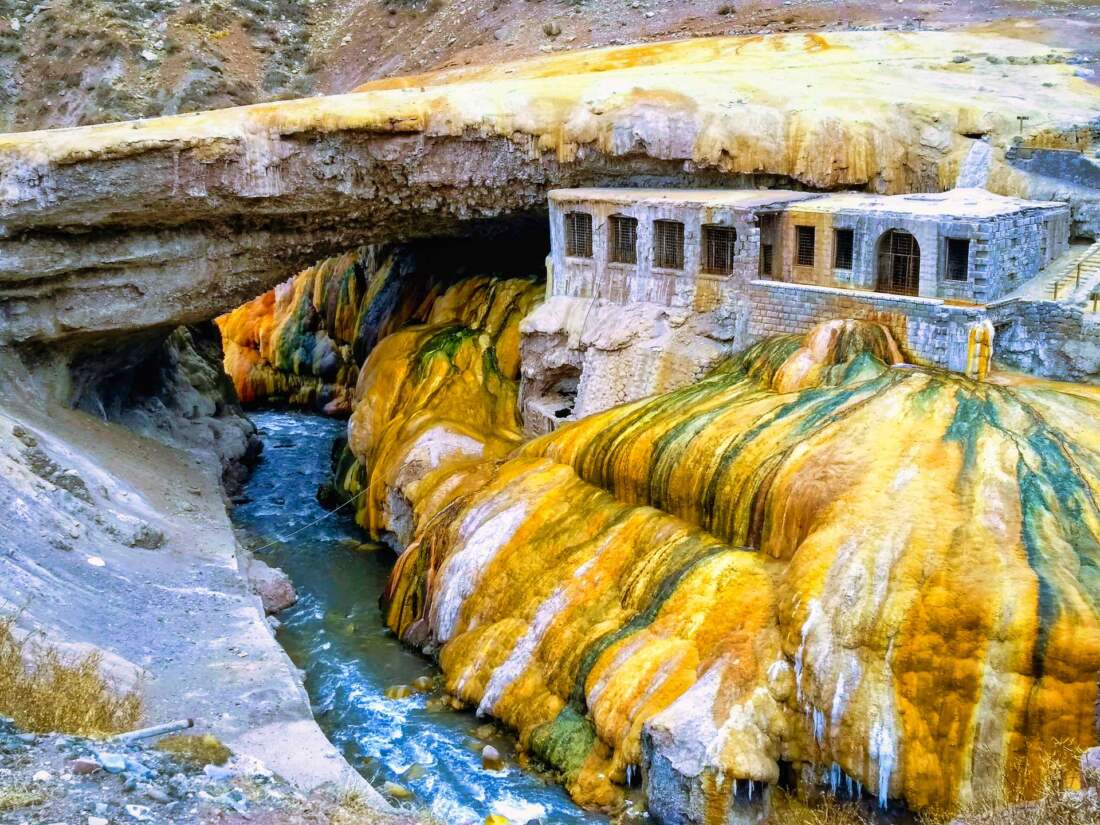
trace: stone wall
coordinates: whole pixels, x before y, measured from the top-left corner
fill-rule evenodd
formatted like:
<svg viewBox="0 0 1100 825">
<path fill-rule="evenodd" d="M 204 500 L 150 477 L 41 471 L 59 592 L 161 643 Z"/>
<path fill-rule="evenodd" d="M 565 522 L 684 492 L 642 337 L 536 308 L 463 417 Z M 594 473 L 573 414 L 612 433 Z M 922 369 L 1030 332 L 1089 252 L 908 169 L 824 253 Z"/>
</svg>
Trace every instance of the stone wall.
<svg viewBox="0 0 1100 825">
<path fill-rule="evenodd" d="M 965 370 L 969 327 L 987 318 L 995 324 L 994 361 L 1002 367 L 1053 379 L 1100 384 L 1100 315 L 1086 315 L 1080 307 L 1049 301 L 1009 300 L 984 307 L 951 305 L 941 300 L 860 292 L 844 289 L 756 280 L 743 300 L 748 304 L 747 343 L 770 335 L 806 332 L 817 323 L 836 318 L 854 318 L 880 321 L 889 328 L 911 359 L 958 371 Z"/>
<path fill-rule="evenodd" d="M 845 289 L 757 280 L 752 283 L 746 298 L 750 305 L 748 331 L 750 341 L 772 335 L 806 332 L 819 322 L 839 318 L 875 320 L 887 326 L 910 358 L 956 370 L 965 370 L 968 328 L 984 316 L 980 308 L 947 305 L 943 300 L 861 292 Z"/>
<path fill-rule="evenodd" d="M 1084 313 L 1081 307 L 1043 300 L 1032 301 L 1012 300 L 989 306 L 987 313 L 995 328 L 994 360 L 1003 366 L 1035 375 L 1087 383 L 1100 383 L 1100 315 Z"/>
<path fill-rule="evenodd" d="M 747 211 L 733 208 L 704 208 L 694 205 L 647 203 L 623 204 L 585 200 L 576 202 L 577 210 L 592 215 L 592 257 L 566 257 L 564 215 L 573 210 L 573 202 L 552 202 L 550 218 L 553 280 L 549 295 L 606 299 L 615 303 L 650 302 L 671 307 L 688 307 L 704 310 L 730 300 L 741 284 L 758 276 L 760 241 L 759 228 L 754 215 Z M 733 227 L 736 232 L 733 273 L 729 275 L 710 275 L 701 273 L 702 227 L 709 224 Z M 677 221 L 684 224 L 684 266 L 678 270 L 653 267 L 653 222 L 659 220 Z M 637 222 L 636 263 L 630 265 L 609 261 L 610 218 L 618 215 L 636 218 Z"/>
</svg>

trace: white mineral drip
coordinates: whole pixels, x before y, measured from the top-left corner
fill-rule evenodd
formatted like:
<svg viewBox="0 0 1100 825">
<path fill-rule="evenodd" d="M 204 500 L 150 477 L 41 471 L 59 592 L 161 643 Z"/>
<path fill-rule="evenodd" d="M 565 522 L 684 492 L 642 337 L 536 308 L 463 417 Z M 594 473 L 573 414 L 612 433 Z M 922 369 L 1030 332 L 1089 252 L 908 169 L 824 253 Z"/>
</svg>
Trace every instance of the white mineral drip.
<svg viewBox="0 0 1100 825">
<path fill-rule="evenodd" d="M 463 603 L 475 589 L 485 568 L 496 554 L 508 541 L 527 515 L 526 502 L 517 502 L 508 508 L 491 516 L 475 528 L 463 544 L 461 549 L 449 558 L 440 573 L 439 580 L 442 584 L 432 609 L 431 624 L 437 640 L 442 643 L 450 640 L 456 628 Z"/>
<path fill-rule="evenodd" d="M 527 668 L 534 653 L 553 620 L 561 613 L 567 602 L 567 595 L 564 587 L 559 586 L 546 601 L 540 605 L 528 629 L 517 642 L 506 660 L 494 670 L 477 709 L 477 716 L 491 714 L 504 691 Z"/>
<path fill-rule="evenodd" d="M 796 680 L 798 702 L 802 702 L 804 697 L 803 687 L 804 659 L 807 641 L 816 624 L 825 617 L 819 600 L 813 599 L 809 601 L 807 617 L 801 629 L 801 641 L 795 655 L 794 665 Z"/>
<path fill-rule="evenodd" d="M 981 140 L 977 140 L 972 143 L 969 151 L 961 166 L 957 177 L 956 188 L 985 188 L 992 166 L 993 155 L 991 144 Z"/>
<path fill-rule="evenodd" d="M 813 707 L 812 711 L 813 729 L 815 741 L 819 746 L 823 746 L 825 731 L 825 716 L 823 712 Z"/>
<path fill-rule="evenodd" d="M 869 752 L 873 760 L 877 763 L 878 771 L 877 781 L 878 785 L 878 802 L 880 807 L 885 809 L 888 799 L 890 778 L 897 761 L 897 749 L 896 736 L 891 725 L 879 717 L 872 725 L 869 744 Z"/>
<path fill-rule="evenodd" d="M 241 135 L 243 185 L 241 188 L 242 194 L 254 196 L 270 196 L 279 194 L 281 190 L 281 178 L 279 172 L 278 139 L 267 132 L 249 132 Z"/>
</svg>

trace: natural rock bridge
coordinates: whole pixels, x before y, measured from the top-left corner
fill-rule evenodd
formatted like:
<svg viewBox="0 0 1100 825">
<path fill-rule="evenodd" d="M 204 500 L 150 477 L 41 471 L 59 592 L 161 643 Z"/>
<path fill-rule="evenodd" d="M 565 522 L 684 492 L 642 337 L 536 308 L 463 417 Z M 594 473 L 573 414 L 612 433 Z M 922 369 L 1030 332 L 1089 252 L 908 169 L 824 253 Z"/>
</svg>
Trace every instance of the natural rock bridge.
<svg viewBox="0 0 1100 825">
<path fill-rule="evenodd" d="M 459 69 L 372 83 L 355 93 L 118 124 L 0 136 L 0 343 L 44 341 L 140 330 L 208 319 L 281 281 L 312 261 L 357 243 L 494 231 L 490 219 L 540 214 L 549 187 L 630 180 L 700 185 L 747 184 L 818 188 L 865 188 L 886 192 L 941 190 L 951 186 L 970 157 L 966 174 L 1005 194 L 1067 197 L 1080 207 L 1091 195 L 1062 182 L 1017 171 L 1005 159 L 1027 123 L 1026 139 L 1039 146 L 1085 151 L 1100 113 L 1100 89 L 1075 74 L 1064 53 L 1030 42 L 971 33 L 849 33 L 728 38 L 607 49 L 486 68 Z M 980 137 L 994 150 L 970 154 Z"/>
</svg>

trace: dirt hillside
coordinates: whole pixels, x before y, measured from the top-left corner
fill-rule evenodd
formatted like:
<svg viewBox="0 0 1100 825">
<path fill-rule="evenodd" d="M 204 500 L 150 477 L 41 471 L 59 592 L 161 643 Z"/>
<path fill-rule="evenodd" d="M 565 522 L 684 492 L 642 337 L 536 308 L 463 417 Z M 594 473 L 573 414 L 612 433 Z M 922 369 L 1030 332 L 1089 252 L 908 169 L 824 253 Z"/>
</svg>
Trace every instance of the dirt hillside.
<svg viewBox="0 0 1100 825">
<path fill-rule="evenodd" d="M 979 27 L 1085 50 L 1095 50 L 1100 40 L 1100 4 L 1093 2 L 1030 2 L 1026 0 L 946 0 L 886 2 L 803 0 L 479 0 L 0 0 L 0 131 L 79 125 L 200 110 L 276 99 L 346 91 L 368 80 L 450 66 L 496 62 L 561 50 L 706 35 L 872 28 L 902 29 Z"/>
</svg>

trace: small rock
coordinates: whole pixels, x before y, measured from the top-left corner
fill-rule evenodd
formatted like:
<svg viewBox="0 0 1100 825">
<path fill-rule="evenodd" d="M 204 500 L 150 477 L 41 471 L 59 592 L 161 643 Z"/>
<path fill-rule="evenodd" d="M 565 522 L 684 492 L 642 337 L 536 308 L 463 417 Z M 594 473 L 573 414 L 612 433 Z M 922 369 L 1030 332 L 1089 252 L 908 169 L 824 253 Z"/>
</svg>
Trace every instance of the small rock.
<svg viewBox="0 0 1100 825">
<path fill-rule="evenodd" d="M 150 821 L 152 818 L 150 808 L 141 805 L 129 804 L 124 807 L 125 809 L 130 816 L 135 819 L 141 821 Z"/>
<path fill-rule="evenodd" d="M 227 781 L 231 779 L 236 775 L 234 770 L 230 768 L 210 764 L 206 764 L 203 769 L 203 773 L 212 780 L 217 781 Z"/>
<path fill-rule="evenodd" d="M 503 760 L 498 750 L 494 747 L 490 745 L 486 745 L 482 751 L 482 765 L 487 770 L 497 771 L 503 769 Z"/>
<path fill-rule="evenodd" d="M 543 25 L 543 33 L 550 37 L 556 37 L 561 34 L 562 30 L 560 24 L 555 21 L 549 21 Z"/>
<path fill-rule="evenodd" d="M 38 783 L 52 781 L 52 775 L 47 771 L 41 770 L 32 775 L 32 781 Z"/>
<path fill-rule="evenodd" d="M 147 549 L 151 550 L 158 549 L 164 545 L 166 541 L 165 533 L 144 523 L 134 536 L 129 540 L 129 546 L 134 548 Z"/>
<path fill-rule="evenodd" d="M 412 685 L 414 689 L 420 692 L 428 692 L 432 690 L 434 686 L 434 679 L 429 676 L 425 675 L 416 678 L 413 682 Z"/>
<path fill-rule="evenodd" d="M 150 50 L 146 49 L 141 52 L 141 56 L 147 61 L 154 61 L 156 58 L 156 54 Z"/>
<path fill-rule="evenodd" d="M 101 769 L 101 764 L 94 759 L 86 757 L 81 757 L 67 763 L 69 770 L 75 775 L 85 775 L 93 773 Z"/>
<path fill-rule="evenodd" d="M 101 568 L 105 566 L 105 562 L 104 559 L 98 556 L 89 556 L 86 560 L 87 563 L 92 566 Z"/>
<path fill-rule="evenodd" d="M 88 816 L 86 825 L 109 825 L 109 820 L 103 817 L 97 816 Z"/>
<path fill-rule="evenodd" d="M 412 792 L 407 788 L 397 783 L 390 781 L 386 781 L 382 786 L 382 792 L 396 799 L 407 799 L 412 797 Z"/>
<path fill-rule="evenodd" d="M 473 734 L 476 738 L 484 740 L 490 738 L 495 735 L 495 727 L 491 724 L 483 724 L 473 730 Z"/>
<path fill-rule="evenodd" d="M 167 803 L 172 799 L 164 790 L 152 785 L 148 785 L 143 788 L 143 793 L 150 799 L 156 802 L 162 803 Z"/>
<path fill-rule="evenodd" d="M 96 758 L 103 769 L 112 774 L 118 774 L 126 770 L 127 765 L 125 757 L 120 754 L 109 752 L 101 752 L 96 754 Z"/>
<path fill-rule="evenodd" d="M 384 696 L 388 699 L 401 699 L 409 697 L 415 692 L 410 685 L 394 685 L 385 689 Z"/>
</svg>

